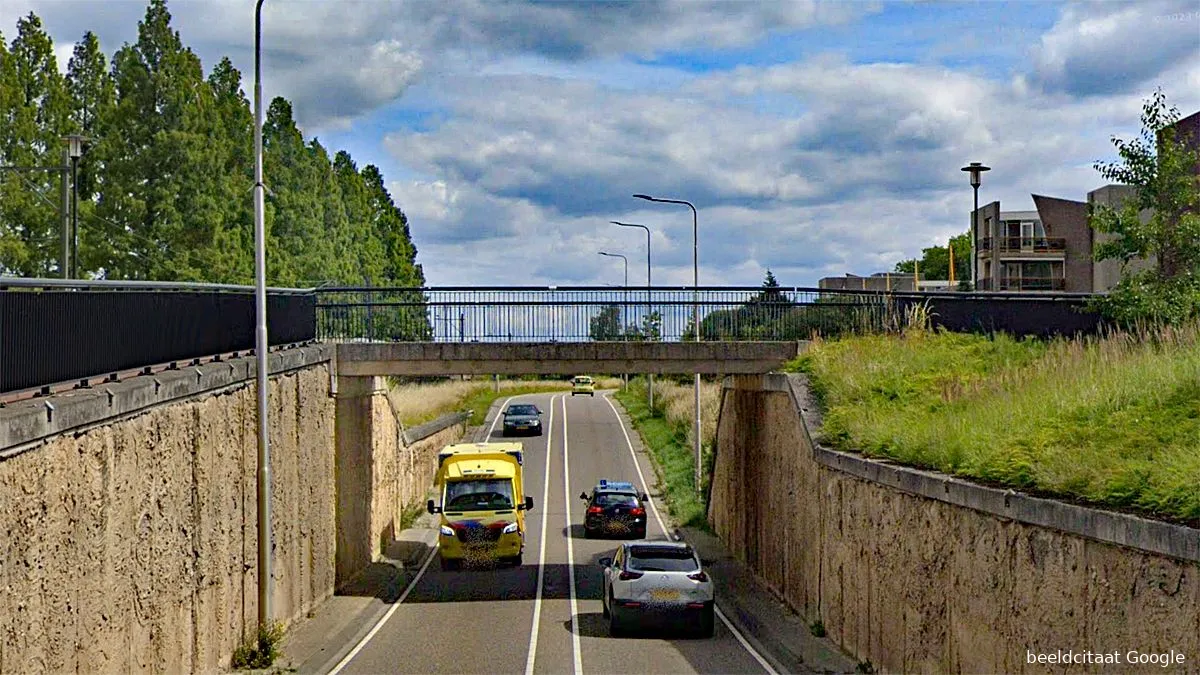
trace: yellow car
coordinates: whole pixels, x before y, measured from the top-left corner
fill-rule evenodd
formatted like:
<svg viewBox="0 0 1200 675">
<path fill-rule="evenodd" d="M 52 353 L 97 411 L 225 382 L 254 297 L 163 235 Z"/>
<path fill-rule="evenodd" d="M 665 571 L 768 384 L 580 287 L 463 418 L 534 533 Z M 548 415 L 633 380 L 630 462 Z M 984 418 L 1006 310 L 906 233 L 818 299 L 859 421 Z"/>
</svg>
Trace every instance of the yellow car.
<svg viewBox="0 0 1200 675">
<path fill-rule="evenodd" d="M 572 397 L 578 394 L 586 394 L 590 396 L 594 396 L 594 384 L 593 379 L 589 376 L 575 376 L 573 380 Z"/>
</svg>

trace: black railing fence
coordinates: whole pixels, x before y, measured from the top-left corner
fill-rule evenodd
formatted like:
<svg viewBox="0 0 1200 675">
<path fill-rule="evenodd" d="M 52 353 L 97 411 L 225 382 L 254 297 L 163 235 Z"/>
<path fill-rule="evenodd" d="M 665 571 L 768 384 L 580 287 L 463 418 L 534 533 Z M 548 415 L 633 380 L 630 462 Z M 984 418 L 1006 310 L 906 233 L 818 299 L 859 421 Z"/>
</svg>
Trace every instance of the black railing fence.
<svg viewBox="0 0 1200 675">
<path fill-rule="evenodd" d="M 1095 332 L 1101 325 L 1100 317 L 1083 309 L 1089 296 L 1058 293 L 912 293 L 806 288 L 722 287 L 689 288 L 547 287 L 338 288 L 322 287 L 311 289 L 269 289 L 268 334 L 272 346 L 319 339 L 339 341 L 501 342 L 694 341 L 693 313 L 698 306 L 702 341 L 776 341 L 893 330 L 906 326 L 919 306 L 934 324 L 955 331 L 994 332 L 1044 336 Z M 256 339 L 253 287 L 196 284 L 0 278 L 0 393 L 94 377 L 161 363 L 252 349 Z"/>
<path fill-rule="evenodd" d="M 255 343 L 255 308 L 253 287 L 222 285 L 0 278 L 0 393 L 93 377 L 144 366 L 251 349 Z M 268 334 L 271 345 L 305 342 L 316 338 L 316 297 L 307 289 L 270 289 L 268 296 Z"/>
<path fill-rule="evenodd" d="M 321 339 L 381 341 L 484 342 L 694 341 L 693 311 L 698 305 L 702 341 L 758 340 L 791 340 L 898 329 L 907 323 L 915 306 L 926 308 L 932 323 L 953 330 L 1004 330 L 1011 323 L 1017 333 L 1041 335 L 1094 330 L 1098 317 L 1080 311 L 1085 297 L 1062 295 L 1034 297 L 1026 294 L 984 293 L 906 293 L 804 288 L 721 287 L 679 288 L 551 287 L 447 287 L 439 288 L 317 288 L 317 332 Z M 992 314 L 1006 317 L 997 323 Z"/>
</svg>

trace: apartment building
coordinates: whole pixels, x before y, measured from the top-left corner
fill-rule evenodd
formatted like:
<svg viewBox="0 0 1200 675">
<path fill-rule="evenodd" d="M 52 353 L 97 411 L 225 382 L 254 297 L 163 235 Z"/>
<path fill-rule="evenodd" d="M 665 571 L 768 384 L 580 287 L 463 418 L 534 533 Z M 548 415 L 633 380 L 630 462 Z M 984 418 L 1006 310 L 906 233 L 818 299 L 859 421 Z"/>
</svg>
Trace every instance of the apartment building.
<svg viewBox="0 0 1200 675">
<path fill-rule="evenodd" d="M 1117 208 L 1134 194 L 1134 187 L 1125 185 L 1106 185 L 1088 193 L 1086 202 L 1032 194 L 1035 211 L 1002 211 L 998 200 L 980 208 L 977 220 L 973 212 L 971 227 L 976 243 L 975 288 L 982 291 L 1057 292 L 1099 293 L 1108 291 L 1121 280 L 1121 263 L 1116 260 L 1094 261 L 1094 252 L 1097 245 L 1112 236 L 1092 230 L 1088 221 L 1089 204 L 1101 204 Z M 1200 111 L 1178 121 L 1175 126 L 1179 139 L 1194 150 L 1200 150 Z M 1139 259 L 1130 263 L 1131 272 L 1151 267 L 1155 261 Z M 1142 219 L 1149 219 L 1151 212 L 1143 212 Z M 1200 162 L 1195 170 L 1200 176 Z"/>
<path fill-rule="evenodd" d="M 1091 231 L 1087 219 L 1087 203 L 1035 194 L 1032 197 L 1036 211 L 1003 211 L 998 201 L 985 205 L 972 218 L 976 244 L 975 289 L 986 291 L 1026 292 L 1033 291 L 1062 292 L 1092 292 L 1091 250 Z"/>
</svg>

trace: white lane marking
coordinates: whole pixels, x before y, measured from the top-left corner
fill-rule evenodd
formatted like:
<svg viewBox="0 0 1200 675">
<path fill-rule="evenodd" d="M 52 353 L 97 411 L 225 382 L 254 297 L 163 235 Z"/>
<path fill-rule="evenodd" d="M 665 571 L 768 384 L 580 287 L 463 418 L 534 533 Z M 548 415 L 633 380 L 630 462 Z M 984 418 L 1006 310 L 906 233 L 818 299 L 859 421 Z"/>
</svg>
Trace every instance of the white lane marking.
<svg viewBox="0 0 1200 675">
<path fill-rule="evenodd" d="M 573 653 L 575 675 L 582 675 L 582 667 L 575 582 L 574 575 L 575 569 L 573 555 L 572 521 L 570 513 L 571 491 L 569 480 L 568 434 L 566 403 L 566 398 L 562 397 L 563 414 L 562 421 L 564 477 L 564 491 L 567 534 L 568 571 Z"/>
<path fill-rule="evenodd" d="M 370 631 L 327 675 L 336 675 L 360 652 L 397 610 L 423 575 L 428 567 L 437 551 L 436 545 L 430 552 L 418 573 L 410 583 L 398 600 L 394 603 Z M 513 397 L 509 396 L 500 407 L 488 433 L 489 438 L 494 431 L 496 423 L 501 417 L 501 412 Z"/>
<path fill-rule="evenodd" d="M 423 575 L 431 562 L 436 553 L 436 546 L 430 552 L 421 568 L 400 597 L 362 640 L 330 671 L 327 675 L 337 675 L 365 646 L 378 632 L 402 604 Z"/>
<path fill-rule="evenodd" d="M 778 673 L 762 655 L 752 647 L 742 634 L 735 628 L 714 601 L 715 614 L 746 650 L 764 669 L 770 675 L 778 675 Z M 642 482 L 643 488 L 648 493 L 647 484 L 641 469 L 640 464 L 623 420 L 612 402 L 608 396 L 603 396 L 617 418 L 639 477 Z M 655 500 L 650 500 L 651 508 L 663 534 L 667 539 L 671 538 L 655 504 Z"/>
<path fill-rule="evenodd" d="M 619 413 L 608 396 L 604 396 L 603 398 L 612 410 L 617 418 L 632 458 L 634 462 L 636 471 L 643 486 L 643 492 L 649 493 L 648 483 L 645 478 L 635 452 L 628 432 Z M 658 510 L 656 504 L 656 500 L 648 500 L 652 511 L 664 536 L 670 539 L 670 536 Z"/>
<path fill-rule="evenodd" d="M 493 420 L 490 430 L 484 439 L 482 439 L 484 442 L 489 441 L 496 427 L 496 423 L 501 419 L 503 411 L 505 410 L 511 400 L 517 396 L 508 396 L 497 410 L 495 417 Z"/>
<path fill-rule="evenodd" d="M 541 506 L 542 512 L 541 535 L 536 594 L 528 652 L 525 671 L 526 675 L 532 675 L 536 656 L 543 591 L 543 586 L 546 552 L 549 485 L 549 471 L 551 454 L 555 396 L 550 397 L 550 413 L 546 433 L 546 450 L 544 488 Z"/>
</svg>

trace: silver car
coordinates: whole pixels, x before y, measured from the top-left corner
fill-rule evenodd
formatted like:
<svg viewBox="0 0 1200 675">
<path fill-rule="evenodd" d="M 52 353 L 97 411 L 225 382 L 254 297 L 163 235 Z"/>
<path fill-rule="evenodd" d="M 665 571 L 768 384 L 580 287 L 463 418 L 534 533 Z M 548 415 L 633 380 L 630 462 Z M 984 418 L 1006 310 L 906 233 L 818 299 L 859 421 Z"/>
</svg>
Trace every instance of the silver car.
<svg viewBox="0 0 1200 675">
<path fill-rule="evenodd" d="M 668 619 L 682 619 L 703 637 L 712 637 L 714 628 L 714 606 L 713 585 L 695 551 L 687 543 L 662 541 L 624 542 L 611 557 L 600 558 L 599 562 L 603 568 L 603 614 L 609 621 L 610 635 L 620 635 L 626 627 L 645 618 Z"/>
</svg>

